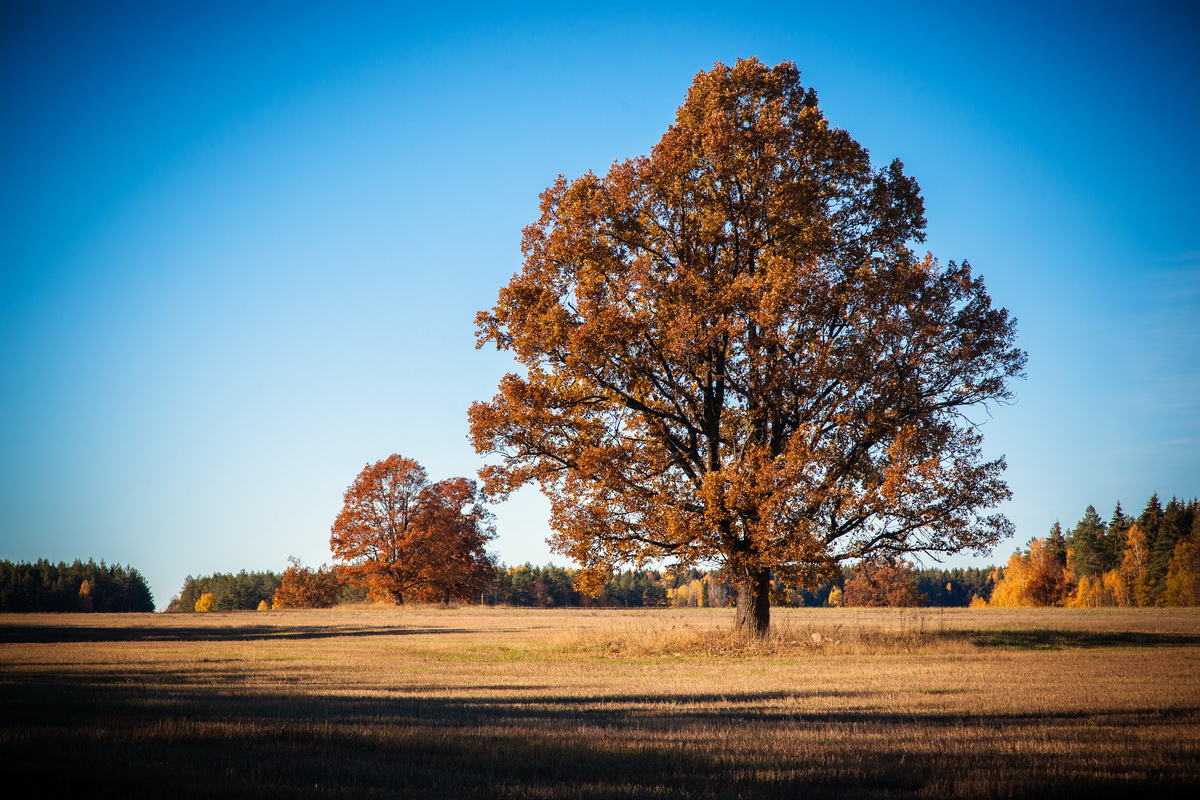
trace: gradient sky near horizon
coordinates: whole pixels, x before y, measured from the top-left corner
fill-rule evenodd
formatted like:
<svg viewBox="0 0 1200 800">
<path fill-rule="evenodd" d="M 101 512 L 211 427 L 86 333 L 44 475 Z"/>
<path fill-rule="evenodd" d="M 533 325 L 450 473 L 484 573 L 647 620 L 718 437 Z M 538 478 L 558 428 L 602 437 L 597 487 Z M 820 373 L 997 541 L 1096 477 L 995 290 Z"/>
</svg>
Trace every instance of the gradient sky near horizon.
<svg viewBox="0 0 1200 800">
<path fill-rule="evenodd" d="M 314 565 L 329 561 L 328 536 L 344 490 L 363 465 L 396 452 L 419 460 L 434 479 L 473 474 L 482 462 L 466 440 L 468 404 L 490 396 L 511 363 L 505 354 L 475 349 L 473 319 L 520 266 L 520 228 L 537 217 L 537 196 L 560 172 L 572 177 L 648 151 L 667 128 L 695 73 L 743 57 L 796 62 L 829 118 L 869 148 L 877 165 L 899 157 L 922 186 L 929 220 L 928 249 L 943 260 L 966 258 L 985 276 L 994 301 L 1014 312 L 1030 363 L 1015 404 L 997 409 L 984 429 L 988 454 L 1007 454 L 1016 535 L 988 559 L 950 558 L 958 565 L 998 561 L 1057 521 L 1072 525 L 1092 503 L 1106 519 L 1117 501 L 1137 512 L 1152 492 L 1190 498 L 1200 493 L 1200 46 L 1200 15 L 1192 3 L 753 3 L 604 3 L 570 11 L 564 4 L 250 3 L 8 2 L 0 13 L 0 160 L 5 178 L 0 203 L 0 559 L 98 559 L 134 565 L 146 575 L 162 608 L 189 575 L 283 568 L 292 554 Z M 547 549 L 546 504 L 530 489 L 497 508 L 496 552 L 507 563 L 566 561 Z"/>
</svg>

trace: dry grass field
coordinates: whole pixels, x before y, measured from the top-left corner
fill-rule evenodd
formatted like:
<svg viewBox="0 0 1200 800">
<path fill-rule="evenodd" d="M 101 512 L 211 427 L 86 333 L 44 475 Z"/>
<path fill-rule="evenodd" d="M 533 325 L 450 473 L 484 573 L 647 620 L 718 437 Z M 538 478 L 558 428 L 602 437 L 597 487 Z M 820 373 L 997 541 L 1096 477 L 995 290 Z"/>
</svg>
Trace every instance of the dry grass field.
<svg viewBox="0 0 1200 800">
<path fill-rule="evenodd" d="M 1194 796 L 1200 785 L 1200 614 L 1195 610 L 777 610 L 772 640 L 748 643 L 731 636 L 732 610 L 663 611 L 365 608 L 194 615 L 28 615 L 0 617 L 0 752 L 8 786 L 42 787 L 35 796 L 221 798 L 254 797 L 767 798 L 998 797 Z"/>
</svg>

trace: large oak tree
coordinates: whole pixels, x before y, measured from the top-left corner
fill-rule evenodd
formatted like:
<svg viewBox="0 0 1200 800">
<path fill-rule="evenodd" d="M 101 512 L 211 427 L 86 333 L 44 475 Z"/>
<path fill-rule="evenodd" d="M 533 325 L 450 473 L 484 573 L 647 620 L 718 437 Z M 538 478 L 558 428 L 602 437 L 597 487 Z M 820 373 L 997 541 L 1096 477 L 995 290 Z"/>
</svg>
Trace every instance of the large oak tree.
<svg viewBox="0 0 1200 800">
<path fill-rule="evenodd" d="M 459 477 L 431 483 L 424 469 L 415 460 L 393 455 L 364 468 L 344 493 L 344 506 L 332 526 L 330 544 L 334 557 L 342 562 L 337 568 L 351 583 L 368 588 L 372 597 L 402 603 L 407 596 L 430 600 L 466 599 L 478 593 L 492 578 L 494 566 L 484 547 L 495 536 L 488 513 L 474 481 Z"/>
<path fill-rule="evenodd" d="M 1026 355 L 1014 346 L 1015 320 L 992 304 L 981 279 L 965 262 L 944 264 L 911 248 L 924 238 L 925 217 L 918 186 L 897 161 L 875 171 L 866 150 L 845 132 L 830 126 L 791 62 L 769 68 L 752 58 L 697 74 L 675 121 L 649 155 L 615 163 L 606 176 L 561 177 L 541 195 L 541 217 L 523 231 L 524 268 L 501 291 L 495 308 L 478 316 L 479 342 L 512 351 L 524 370 L 504 377 L 495 398 L 470 408 L 471 434 L 477 451 L 501 457 L 481 472 L 487 492 L 501 496 L 535 481 L 552 502 L 553 545 L 599 579 L 614 563 L 669 558 L 685 563 L 719 561 L 736 581 L 738 627 L 760 633 L 768 629 L 771 576 L 798 582 L 824 575 L 842 560 L 988 549 L 1012 529 L 1005 517 L 980 513 L 1011 496 L 1001 477 L 1005 462 L 982 457 L 980 433 L 968 413 L 1012 398 L 1007 383 L 1022 371 Z"/>
</svg>

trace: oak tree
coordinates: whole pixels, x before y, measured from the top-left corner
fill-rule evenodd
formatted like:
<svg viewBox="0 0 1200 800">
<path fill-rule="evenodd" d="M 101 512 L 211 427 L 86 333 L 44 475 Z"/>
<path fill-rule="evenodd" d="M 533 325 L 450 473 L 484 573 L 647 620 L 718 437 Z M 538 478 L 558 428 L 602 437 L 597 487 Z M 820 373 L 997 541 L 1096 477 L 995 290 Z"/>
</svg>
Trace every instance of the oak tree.
<svg viewBox="0 0 1200 800">
<path fill-rule="evenodd" d="M 1015 323 L 1004 309 L 994 308 L 982 280 L 965 262 L 944 264 L 911 248 L 924 238 L 925 217 L 918 186 L 897 160 L 876 171 L 862 145 L 828 123 L 791 62 L 771 68 L 752 58 L 697 74 L 676 119 L 649 155 L 615 163 L 605 176 L 561 177 L 541 195 L 541 217 L 523 231 L 524 267 L 477 318 L 479 342 L 513 352 L 523 371 L 503 377 L 496 397 L 469 410 L 476 451 L 500 457 L 480 472 L 487 492 L 501 497 L 527 483 L 538 483 L 551 502 L 552 545 L 584 566 L 584 584 L 597 585 L 615 563 L 667 558 L 686 564 L 718 561 L 737 585 L 737 620 L 742 631 L 767 631 L 772 576 L 798 583 L 833 574 L 838 562 L 922 552 L 986 551 L 1012 528 L 1004 516 L 981 514 L 1011 494 L 1001 478 L 1004 461 L 981 456 L 981 435 L 967 412 L 1012 398 L 1007 383 L 1022 371 L 1026 356 L 1014 346 Z"/>
<path fill-rule="evenodd" d="M 495 535 L 487 509 L 474 481 L 459 477 L 431 483 L 424 469 L 415 461 L 395 454 L 385 459 L 366 465 L 344 494 L 344 506 L 331 528 L 330 545 L 335 558 L 342 562 L 338 570 L 353 584 L 370 589 L 371 596 L 402 604 L 406 596 L 447 602 L 452 598 L 468 598 L 475 595 L 492 578 L 493 564 L 484 547 Z"/>
<path fill-rule="evenodd" d="M 843 591 L 842 603 L 846 606 L 869 607 L 913 607 L 928 605 L 928 597 L 919 591 L 916 572 L 910 563 L 882 558 L 877 558 L 860 563 L 854 567 Z"/>
<path fill-rule="evenodd" d="M 281 574 L 280 585 L 273 596 L 271 607 L 278 609 L 296 609 L 329 608 L 336 604 L 341 590 L 341 581 L 336 570 L 327 569 L 324 565 L 316 570 L 303 565 L 298 558 L 289 557 L 290 566 Z"/>
</svg>

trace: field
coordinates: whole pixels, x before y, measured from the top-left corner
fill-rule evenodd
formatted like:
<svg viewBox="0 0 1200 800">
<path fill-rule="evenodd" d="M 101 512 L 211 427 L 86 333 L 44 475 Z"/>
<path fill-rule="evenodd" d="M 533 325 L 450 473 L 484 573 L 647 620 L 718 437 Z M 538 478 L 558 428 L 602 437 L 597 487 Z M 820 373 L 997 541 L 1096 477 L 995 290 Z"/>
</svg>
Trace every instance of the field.
<svg viewBox="0 0 1200 800">
<path fill-rule="evenodd" d="M 41 786 L 43 796 L 116 797 L 270 797 L 751 798 L 1002 797 L 1191 796 L 1200 786 L 1200 616 L 1196 609 L 776 610 L 772 640 L 748 643 L 731 636 L 732 610 L 649 611 L 359 607 L 349 609 L 181 615 L 0 615 L 0 758 L 9 786 Z"/>
</svg>

